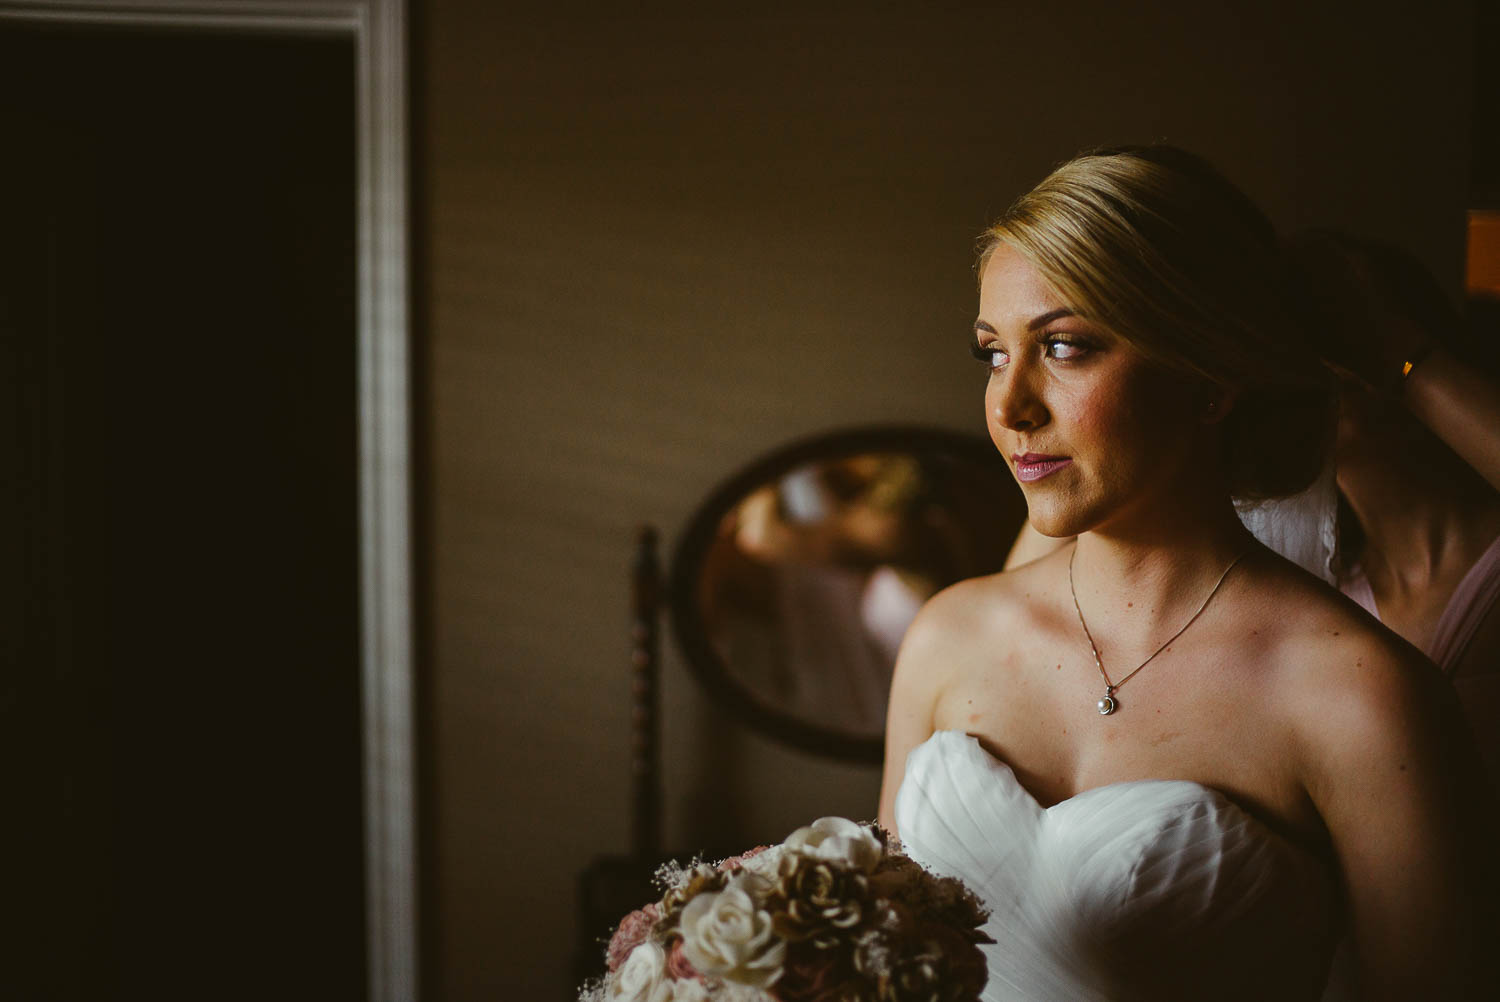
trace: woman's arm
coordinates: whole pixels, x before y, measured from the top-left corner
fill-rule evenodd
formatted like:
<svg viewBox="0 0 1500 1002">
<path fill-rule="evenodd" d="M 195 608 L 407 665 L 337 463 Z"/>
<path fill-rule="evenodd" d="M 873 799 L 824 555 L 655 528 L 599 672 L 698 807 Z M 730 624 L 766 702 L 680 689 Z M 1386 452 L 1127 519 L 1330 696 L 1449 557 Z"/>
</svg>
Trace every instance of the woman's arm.
<svg viewBox="0 0 1500 1002">
<path fill-rule="evenodd" d="M 948 613 L 955 589 L 947 589 L 928 601 L 910 626 L 902 642 L 894 672 L 887 716 L 884 765 L 877 820 L 888 831 L 898 834 L 895 818 L 895 800 L 905 773 L 906 760 L 910 752 L 934 733 L 937 706 L 948 680 L 947 672 L 953 661 L 943 655 L 942 649 L 955 634 Z"/>
<path fill-rule="evenodd" d="M 1431 430 L 1499 492 L 1500 488 L 1500 387 L 1438 346 L 1411 370 L 1405 381 L 1401 399 L 1411 413 Z"/>
<path fill-rule="evenodd" d="M 1346 645 L 1338 650 L 1354 664 L 1320 670 L 1325 686 L 1304 700 L 1298 747 L 1304 753 L 1306 789 L 1327 827 L 1346 885 L 1364 999 L 1436 998 L 1459 1000 L 1485 997 L 1491 983 L 1479 975 L 1492 947 L 1493 869 L 1489 859 L 1492 793 L 1478 776 L 1454 702 L 1437 672 L 1417 656 L 1406 659 L 1373 645 L 1351 655 Z"/>
<path fill-rule="evenodd" d="M 895 670 L 887 716 L 883 773 L 877 818 L 879 824 L 889 832 L 899 835 L 895 818 L 895 799 L 904 775 L 907 755 L 934 732 L 933 718 L 938 694 L 927 678 L 906 654 L 910 643 L 904 645 Z"/>
</svg>

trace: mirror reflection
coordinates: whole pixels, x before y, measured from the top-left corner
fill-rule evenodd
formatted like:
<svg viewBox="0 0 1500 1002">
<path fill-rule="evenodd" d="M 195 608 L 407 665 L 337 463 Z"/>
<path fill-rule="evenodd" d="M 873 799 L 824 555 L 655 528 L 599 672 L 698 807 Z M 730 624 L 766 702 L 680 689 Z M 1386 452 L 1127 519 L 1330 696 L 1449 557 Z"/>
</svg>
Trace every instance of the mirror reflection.
<svg viewBox="0 0 1500 1002">
<path fill-rule="evenodd" d="M 756 483 L 719 517 L 698 578 L 697 609 L 709 648 L 734 685 L 762 705 L 831 732 L 880 738 L 892 673 L 902 636 L 924 602 L 938 590 L 963 578 L 998 570 L 1020 517 L 1015 488 L 1002 463 L 975 450 L 974 454 L 890 447 L 810 459 Z"/>
</svg>

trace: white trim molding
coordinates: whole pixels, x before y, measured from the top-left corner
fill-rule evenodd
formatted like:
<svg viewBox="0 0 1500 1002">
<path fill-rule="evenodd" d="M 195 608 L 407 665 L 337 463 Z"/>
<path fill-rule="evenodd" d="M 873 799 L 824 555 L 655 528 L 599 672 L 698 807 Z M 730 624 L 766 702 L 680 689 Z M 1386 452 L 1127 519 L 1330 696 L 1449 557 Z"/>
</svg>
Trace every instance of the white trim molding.
<svg viewBox="0 0 1500 1002">
<path fill-rule="evenodd" d="M 285 34 L 345 35 L 352 40 L 356 54 L 358 459 L 362 708 L 368 995 L 370 1002 L 414 1002 L 418 996 L 418 920 L 414 725 L 408 275 L 407 21 L 405 0 L 152 0 L 0 0 L 0 19 Z"/>
</svg>

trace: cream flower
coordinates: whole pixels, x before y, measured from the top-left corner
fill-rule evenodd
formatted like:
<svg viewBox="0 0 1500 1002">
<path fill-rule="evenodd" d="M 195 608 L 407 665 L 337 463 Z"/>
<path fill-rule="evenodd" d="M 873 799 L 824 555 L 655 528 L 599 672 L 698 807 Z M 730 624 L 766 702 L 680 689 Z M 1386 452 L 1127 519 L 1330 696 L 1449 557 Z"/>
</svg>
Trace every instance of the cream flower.
<svg viewBox="0 0 1500 1002">
<path fill-rule="evenodd" d="M 771 847 L 744 861 L 740 867 L 743 872 L 752 873 L 769 881 L 774 879 L 778 871 L 780 862 L 786 850 L 782 844 Z"/>
<path fill-rule="evenodd" d="M 608 999 L 612 1002 L 663 1002 L 663 990 L 671 993 L 671 984 L 666 975 L 666 955 L 661 946 L 653 942 L 644 942 L 633 949 L 609 983 Z"/>
<path fill-rule="evenodd" d="M 751 889 L 763 886 L 765 882 L 754 874 L 738 874 L 722 892 L 699 894 L 683 908 L 679 929 L 684 938 L 683 952 L 696 969 L 703 973 L 758 987 L 770 986 L 780 975 L 787 946 L 774 933 L 770 914 L 763 909 Z"/>
<path fill-rule="evenodd" d="M 665 994 L 660 995 L 652 1002 L 709 1002 L 710 997 L 707 988 L 702 982 L 695 980 L 675 980 L 664 983 Z"/>
<path fill-rule="evenodd" d="M 867 873 L 873 871 L 880 861 L 884 851 L 882 844 L 866 827 L 850 820 L 837 817 L 824 817 L 796 831 L 785 842 L 786 849 L 817 859 L 837 862 Z"/>
<path fill-rule="evenodd" d="M 758 988 L 732 982 L 720 981 L 714 990 L 711 997 L 716 1002 L 776 1002 L 776 997 Z"/>
</svg>

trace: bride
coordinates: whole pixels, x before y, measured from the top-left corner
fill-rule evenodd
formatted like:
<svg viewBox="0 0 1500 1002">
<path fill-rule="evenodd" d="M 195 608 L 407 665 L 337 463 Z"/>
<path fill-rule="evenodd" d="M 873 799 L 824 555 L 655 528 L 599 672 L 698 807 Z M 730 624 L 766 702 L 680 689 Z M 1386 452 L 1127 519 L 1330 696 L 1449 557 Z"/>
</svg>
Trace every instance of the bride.
<svg viewBox="0 0 1500 1002">
<path fill-rule="evenodd" d="M 1490 808 L 1443 679 L 1422 656 L 1315 578 L 1255 542 L 1238 520 L 1230 497 L 1275 497 L 1303 489 L 1320 470 L 1331 392 L 1286 281 L 1274 231 L 1249 201 L 1202 160 L 1166 146 L 1089 153 L 1062 166 L 1014 204 L 986 236 L 973 351 L 989 369 L 985 405 L 990 434 L 1021 484 L 1035 529 L 1078 541 L 1012 572 L 961 583 L 929 600 L 903 642 L 890 701 L 880 819 L 927 866 L 966 879 L 991 908 L 988 999 L 1317 999 L 1338 937 L 1351 929 L 1363 990 L 1370 999 L 1463 998 L 1480 995 L 1476 953 L 1492 937 L 1479 832 Z"/>
</svg>

